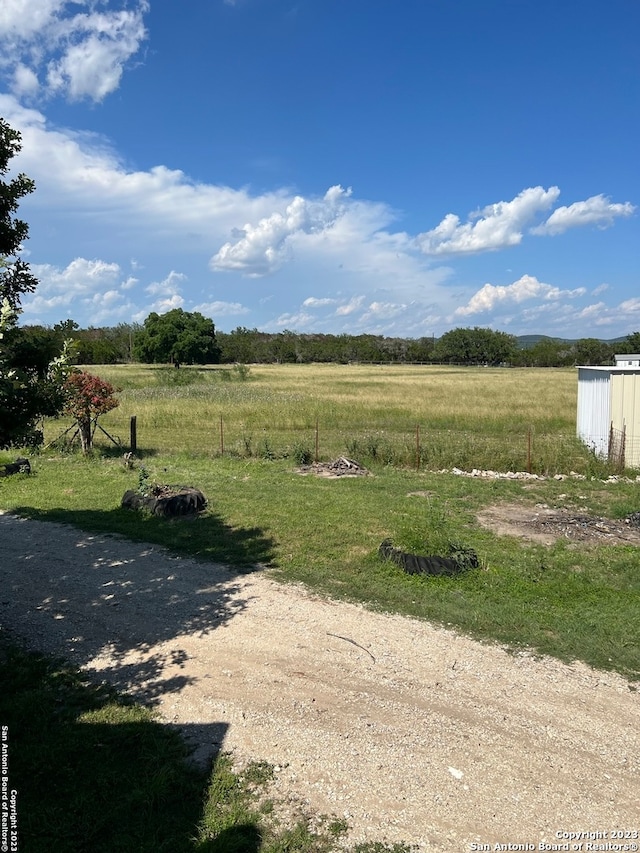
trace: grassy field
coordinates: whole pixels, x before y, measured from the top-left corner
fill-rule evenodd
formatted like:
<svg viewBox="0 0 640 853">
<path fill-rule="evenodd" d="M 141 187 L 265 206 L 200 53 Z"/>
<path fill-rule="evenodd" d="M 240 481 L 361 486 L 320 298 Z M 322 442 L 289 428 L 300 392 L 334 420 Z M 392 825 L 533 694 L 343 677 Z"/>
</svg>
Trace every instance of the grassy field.
<svg viewBox="0 0 640 853">
<path fill-rule="evenodd" d="M 477 523 L 477 512 L 489 506 L 542 504 L 617 519 L 640 509 L 639 484 L 633 480 L 602 481 L 607 469 L 574 441 L 577 378 L 573 371 L 466 370 L 412 367 L 280 366 L 191 370 L 125 366 L 93 370 L 121 387 L 121 407 L 104 419 L 104 428 L 128 441 L 128 417 L 137 415 L 140 453 L 133 469 L 124 464 L 121 451 L 106 440 L 89 459 L 63 446 L 53 446 L 32 457 L 33 474 L 0 479 L 0 507 L 35 518 L 164 545 L 177 553 L 239 566 L 259 566 L 284 582 L 303 582 L 321 593 L 447 625 L 478 638 L 619 672 L 634 690 L 640 675 L 640 575 L 637 549 L 627 545 L 576 545 L 564 538 L 546 546 L 491 532 Z M 158 725 L 125 703 L 116 718 L 113 698 L 96 695 L 60 665 L 23 658 L 13 649 L 2 658 L 12 676 L 25 669 L 15 701 L 6 698 L 0 709 L 26 743 L 51 730 L 54 740 L 90 735 L 86 749 L 95 752 L 97 742 L 116 752 L 140 730 L 145 754 L 129 753 L 102 768 L 93 761 L 107 803 L 115 779 L 131 776 L 131 803 L 110 814 L 107 836 L 118 842 L 94 847 L 91 815 L 81 822 L 84 846 L 65 836 L 64 805 L 52 792 L 49 771 L 38 772 L 35 752 L 20 772 L 34 797 L 54 799 L 34 817 L 34 849 L 246 851 L 330 851 L 342 827 L 330 822 L 315 834 L 304 819 L 293 828 L 273 828 L 252 791 L 257 778 L 266 784 L 269 768 L 256 766 L 253 780 L 236 777 L 222 756 L 208 781 L 185 772 L 174 740 L 158 748 Z M 119 508 L 124 490 L 137 487 L 143 474 L 156 482 L 195 485 L 210 498 L 204 516 L 186 523 L 136 514 Z M 387 538 L 408 551 L 442 554 L 453 542 L 476 551 L 481 566 L 455 578 L 412 577 L 378 556 L 379 544 Z M 297 473 L 301 451 L 314 454 L 317 421 L 321 459 L 349 454 L 371 470 L 369 477 L 330 480 Z M 587 479 L 489 480 L 457 477 L 439 468 L 523 469 L 531 430 L 533 469 L 548 473 L 582 471 Z M 134 811 L 143 802 L 148 817 L 171 807 L 175 795 L 184 801 L 172 825 L 159 824 L 159 836 L 145 836 Z M 67 425 L 63 421 L 46 424 L 47 441 L 59 436 Z M 419 467 L 415 461 L 416 423 L 423 443 Z M 51 766 L 62 760 L 53 742 L 49 747 Z M 90 806 L 83 800 L 75 805 L 79 815 Z M 115 823 L 131 833 L 119 838 Z M 158 766 L 140 765 L 151 756 Z M 135 780 L 152 779 L 151 789 Z M 220 416 L 225 446 L 221 454 Z"/>
<path fill-rule="evenodd" d="M 577 378 L 574 370 L 452 368 L 421 366 L 271 365 L 246 367 L 172 368 L 126 365 L 91 369 L 120 388 L 120 406 L 101 421 L 108 432 L 128 444 L 130 417 L 137 417 L 138 446 L 147 453 L 193 452 L 199 455 L 263 456 L 269 458 L 304 452 L 328 459 L 344 454 L 389 464 L 435 470 L 452 467 L 521 470 L 553 474 L 565 470 L 596 474 L 602 467 L 575 438 Z M 63 421 L 46 424 L 46 441 L 53 441 L 69 425 Z M 97 441 L 109 441 L 98 431 Z"/>
</svg>

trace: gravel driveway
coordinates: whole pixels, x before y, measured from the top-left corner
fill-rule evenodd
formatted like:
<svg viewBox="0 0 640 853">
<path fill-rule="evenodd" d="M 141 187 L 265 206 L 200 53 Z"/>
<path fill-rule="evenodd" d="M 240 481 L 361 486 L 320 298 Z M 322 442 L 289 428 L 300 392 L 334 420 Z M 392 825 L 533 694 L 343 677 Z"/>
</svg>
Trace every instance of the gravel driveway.
<svg viewBox="0 0 640 853">
<path fill-rule="evenodd" d="M 173 557 L 158 547 L 79 531 L 70 527 L 30 521 L 0 514 L 1 624 L 39 650 L 60 654 L 156 707 L 164 719 L 185 728 L 202 760 L 220 748 L 233 752 L 238 764 L 260 759 L 276 765 L 275 795 L 316 812 L 346 817 L 351 828 L 350 841 L 410 842 L 427 851 L 493 850 L 495 844 L 535 845 L 518 849 L 556 849 L 573 832 L 582 849 L 625 849 L 586 846 L 613 842 L 612 830 L 640 830 L 640 696 L 619 676 L 528 654 L 516 655 L 410 618 L 372 613 L 359 606 L 320 598 L 300 587 L 277 584 L 260 571 L 241 575 L 224 567 Z"/>
</svg>

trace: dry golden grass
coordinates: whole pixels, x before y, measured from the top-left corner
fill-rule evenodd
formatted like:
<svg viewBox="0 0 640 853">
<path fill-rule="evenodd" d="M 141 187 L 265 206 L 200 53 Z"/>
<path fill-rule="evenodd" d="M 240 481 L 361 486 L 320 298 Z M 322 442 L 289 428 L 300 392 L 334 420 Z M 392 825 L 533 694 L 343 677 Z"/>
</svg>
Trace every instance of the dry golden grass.
<svg viewBox="0 0 640 853">
<path fill-rule="evenodd" d="M 100 421 L 106 430 L 128 443 L 130 416 L 137 416 L 139 447 L 159 452 L 224 453 L 266 456 L 292 455 L 303 445 L 315 454 L 317 424 L 319 456 L 329 458 L 345 454 L 391 464 L 416 465 L 419 451 L 422 465 L 430 467 L 466 467 L 527 468 L 548 472 L 572 467 L 577 471 L 588 460 L 575 443 L 577 380 L 575 370 L 466 368 L 435 366 L 293 365 L 252 365 L 246 378 L 230 365 L 174 370 L 154 366 L 120 365 L 89 368 L 120 388 L 120 407 Z M 48 442 L 61 432 L 61 423 L 49 423 L 45 431 Z"/>
</svg>

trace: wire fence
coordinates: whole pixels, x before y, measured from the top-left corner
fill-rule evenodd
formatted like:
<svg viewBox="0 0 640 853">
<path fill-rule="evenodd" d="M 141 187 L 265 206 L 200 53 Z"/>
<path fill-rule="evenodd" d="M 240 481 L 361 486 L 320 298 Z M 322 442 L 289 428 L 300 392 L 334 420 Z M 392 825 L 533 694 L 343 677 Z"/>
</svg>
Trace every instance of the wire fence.
<svg viewBox="0 0 640 853">
<path fill-rule="evenodd" d="M 376 463 L 420 470 L 469 470 L 520 471 L 547 476 L 574 472 L 596 477 L 625 469 L 624 454 L 629 448 L 629 440 L 612 439 L 610 458 L 600 458 L 573 434 L 542 434 L 532 428 L 489 432 L 431 428 L 427 423 L 414 423 L 386 428 L 364 424 L 342 428 L 319 421 L 283 426 L 277 424 L 249 425 L 221 414 L 212 418 L 176 419 L 128 416 L 116 411 L 101 419 L 94 429 L 94 446 L 116 453 L 130 451 L 140 457 L 171 453 L 185 453 L 195 456 L 275 459 L 288 458 L 299 464 L 333 460 L 343 455 L 362 464 Z M 50 420 L 45 426 L 45 439 L 50 448 L 72 448 L 77 442 L 73 424 Z"/>
</svg>

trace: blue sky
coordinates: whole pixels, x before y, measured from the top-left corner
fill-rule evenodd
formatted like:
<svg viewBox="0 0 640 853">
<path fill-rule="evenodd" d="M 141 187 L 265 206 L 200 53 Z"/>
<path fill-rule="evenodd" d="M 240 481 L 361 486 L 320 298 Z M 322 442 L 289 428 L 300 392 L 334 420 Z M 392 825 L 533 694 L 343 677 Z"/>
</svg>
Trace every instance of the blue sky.
<svg viewBox="0 0 640 853">
<path fill-rule="evenodd" d="M 517 334 L 612 338 L 640 330 L 640 167 L 640 53 L 640 7 L 635 0 L 486 0 L 482 3 L 459 0 L 133 0 L 2 0 L 0 7 L 0 114 L 23 135 L 23 150 L 13 165 L 36 180 L 37 190 L 19 207 L 31 230 L 23 253 L 41 282 L 37 292 L 23 300 L 22 322 L 52 324 L 69 317 L 84 327 L 135 321 L 178 307 L 210 316 L 223 332 L 242 326 L 270 331 L 432 336 L 460 326 L 482 326 Z"/>
</svg>

